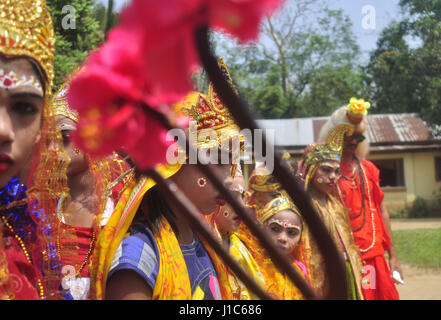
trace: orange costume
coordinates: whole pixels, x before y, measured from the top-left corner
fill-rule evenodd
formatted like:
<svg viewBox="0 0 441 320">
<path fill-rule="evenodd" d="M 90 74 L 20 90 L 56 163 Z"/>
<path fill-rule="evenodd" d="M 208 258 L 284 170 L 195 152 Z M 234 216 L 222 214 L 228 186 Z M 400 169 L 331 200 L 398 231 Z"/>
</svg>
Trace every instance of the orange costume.
<svg viewBox="0 0 441 320">
<path fill-rule="evenodd" d="M 349 105 L 341 107 L 332 114 L 330 119 L 323 127 L 320 133 L 320 139 L 327 138 L 334 128 L 341 124 L 348 124 L 353 126 L 355 132 L 349 138 L 347 148 L 351 147 L 354 137 L 361 138 L 355 148 L 353 158 L 350 163 L 342 160 L 340 169 L 343 176 L 339 179 L 338 186 L 339 194 L 348 211 L 349 218 L 355 242 L 359 248 L 363 263 L 363 272 L 362 287 L 364 298 L 368 300 L 383 300 L 400 299 L 391 277 L 389 268 L 384 257 L 385 250 L 390 251 L 391 242 L 383 220 L 380 207 L 384 197 L 379 185 L 379 170 L 370 162 L 364 159 L 367 153 L 368 147 L 366 137 L 362 135 L 366 130 L 367 124 L 365 117 L 370 104 L 362 100 L 352 98 Z"/>
<path fill-rule="evenodd" d="M 341 163 L 342 178 L 341 177 L 338 184 L 342 199 L 347 208 L 355 242 L 359 246 L 364 266 L 363 269 L 365 275 L 363 279 L 362 289 L 366 300 L 390 300 L 399 299 L 398 293 L 390 276 L 390 271 L 384 256 L 385 250 L 390 250 L 390 239 L 385 227 L 381 214 L 380 205 L 384 198 L 384 194 L 379 185 L 379 171 L 374 164 L 367 160 L 363 159 L 358 167 L 356 162 L 351 164 L 344 162 Z M 360 168 L 361 170 L 353 170 L 350 168 Z M 369 266 L 375 267 L 370 270 Z"/>
</svg>

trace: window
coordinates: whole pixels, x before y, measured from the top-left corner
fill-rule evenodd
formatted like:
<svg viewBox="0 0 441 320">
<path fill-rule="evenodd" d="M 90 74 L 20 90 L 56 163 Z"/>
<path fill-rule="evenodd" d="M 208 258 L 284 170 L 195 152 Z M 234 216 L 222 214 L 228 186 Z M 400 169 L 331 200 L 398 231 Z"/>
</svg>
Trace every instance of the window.
<svg viewBox="0 0 441 320">
<path fill-rule="evenodd" d="M 404 163 L 403 159 L 374 159 L 376 160 L 371 160 L 377 167 L 380 171 L 380 187 L 405 187 L 404 170 Z"/>
<path fill-rule="evenodd" d="M 435 175 L 436 181 L 441 181 L 441 157 L 435 157 Z"/>
</svg>

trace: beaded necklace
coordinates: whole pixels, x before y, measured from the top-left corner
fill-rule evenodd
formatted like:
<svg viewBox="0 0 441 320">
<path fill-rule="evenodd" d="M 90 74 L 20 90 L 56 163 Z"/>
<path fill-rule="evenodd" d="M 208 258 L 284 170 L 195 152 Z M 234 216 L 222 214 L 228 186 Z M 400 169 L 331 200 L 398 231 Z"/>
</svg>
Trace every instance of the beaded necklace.
<svg viewBox="0 0 441 320">
<path fill-rule="evenodd" d="M 356 157 L 356 162 L 358 169 L 359 167 L 362 174 L 360 177 L 360 183 L 362 191 L 362 207 L 358 215 L 354 215 L 348 214 L 352 217 L 355 218 L 359 216 L 363 213 L 363 222 L 358 228 L 354 228 L 352 232 L 356 232 L 362 229 L 365 224 L 366 220 L 366 216 L 365 195 L 367 189 L 369 207 L 371 215 L 371 219 L 373 232 L 372 237 L 372 242 L 370 246 L 364 249 L 360 248 L 360 252 L 364 253 L 369 251 L 374 247 L 376 240 L 376 232 L 375 219 L 374 212 L 377 210 L 372 208 L 372 203 L 370 189 L 368 184 L 368 180 L 364 168 Z M 338 191 L 341 198 L 343 202 L 343 197 L 342 197 L 340 188 L 338 186 Z"/>
<path fill-rule="evenodd" d="M 353 190 L 358 189 L 360 182 L 357 178 L 359 173 L 357 169 L 359 168 L 356 166 L 354 167 L 353 168 L 351 173 L 352 175 L 352 177 L 346 176 L 343 172 L 343 170 L 341 170 L 341 174 L 344 180 L 346 180 L 345 183 L 349 188 Z M 352 182 L 348 184 L 346 181 L 350 181 Z"/>
<path fill-rule="evenodd" d="M 92 237 L 91 242 L 90 242 L 88 251 L 84 260 L 78 269 L 75 274 L 76 277 L 80 277 L 82 271 L 88 262 L 92 252 L 94 248 L 96 235 L 95 229 L 93 226 Z M 62 205 L 61 205 L 65 197 L 61 197 L 58 205 L 57 212 L 59 219 L 59 225 L 61 225 L 62 221 L 62 216 L 61 209 Z M 60 235 L 58 235 L 57 240 L 57 245 L 59 254 L 61 255 L 62 249 L 60 239 Z M 61 230 L 61 226 L 59 229 Z"/>
</svg>

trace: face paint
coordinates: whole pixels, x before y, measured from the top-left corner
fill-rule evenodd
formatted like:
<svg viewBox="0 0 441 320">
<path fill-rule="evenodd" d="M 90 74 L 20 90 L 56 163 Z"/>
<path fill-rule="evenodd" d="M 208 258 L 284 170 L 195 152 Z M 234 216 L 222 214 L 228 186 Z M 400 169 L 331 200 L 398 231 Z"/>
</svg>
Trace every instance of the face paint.
<svg viewBox="0 0 441 320">
<path fill-rule="evenodd" d="M 28 86 L 32 87 L 38 90 L 41 95 L 43 95 L 43 89 L 39 81 L 32 76 L 27 77 L 23 75 L 18 75 L 13 70 L 7 73 L 2 69 L 0 69 L 0 88 L 7 90 L 15 89 L 15 88 L 23 86 L 25 87 Z"/>
</svg>

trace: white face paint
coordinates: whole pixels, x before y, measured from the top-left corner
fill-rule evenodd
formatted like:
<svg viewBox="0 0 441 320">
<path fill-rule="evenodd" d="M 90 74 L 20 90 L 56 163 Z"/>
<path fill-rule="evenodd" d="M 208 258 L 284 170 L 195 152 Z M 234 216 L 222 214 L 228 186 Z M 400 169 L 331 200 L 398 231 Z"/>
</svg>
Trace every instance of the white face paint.
<svg viewBox="0 0 441 320">
<path fill-rule="evenodd" d="M 39 80 L 37 80 L 34 76 L 30 75 L 26 76 L 27 75 L 18 74 L 14 71 L 7 72 L 0 68 L 0 88 L 4 89 L 9 90 L 15 89 L 21 87 L 29 87 L 34 88 L 43 96 L 43 89 Z"/>
</svg>

